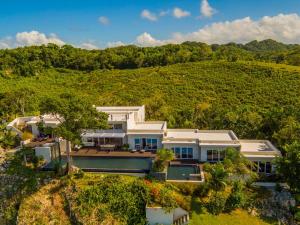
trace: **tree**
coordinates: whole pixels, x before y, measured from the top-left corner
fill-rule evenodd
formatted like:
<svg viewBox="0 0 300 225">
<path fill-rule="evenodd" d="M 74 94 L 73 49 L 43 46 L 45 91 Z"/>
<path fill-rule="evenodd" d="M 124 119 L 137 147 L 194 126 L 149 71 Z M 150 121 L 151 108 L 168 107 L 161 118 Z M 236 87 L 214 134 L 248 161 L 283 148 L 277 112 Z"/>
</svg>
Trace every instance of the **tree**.
<svg viewBox="0 0 300 225">
<path fill-rule="evenodd" d="M 224 190 L 227 184 L 228 173 L 222 163 L 218 163 L 214 164 L 205 164 L 204 169 L 209 174 L 208 181 L 209 186 L 217 193 L 218 192 Z"/>
<path fill-rule="evenodd" d="M 168 149 L 161 149 L 157 151 L 157 157 L 155 161 L 153 166 L 155 171 L 163 171 L 164 169 L 167 165 L 167 163 L 175 158 L 175 156 L 174 152 Z"/>
<path fill-rule="evenodd" d="M 290 188 L 294 191 L 300 191 L 300 142 L 296 141 L 291 144 L 285 146 L 284 149 L 286 153 L 283 157 L 280 157 L 276 159 L 277 172 L 283 176 L 286 181 L 290 186 Z"/>
<path fill-rule="evenodd" d="M 8 117 L 12 115 L 16 116 L 17 118 L 17 115 L 25 116 L 26 112 L 34 111 L 35 105 L 36 100 L 35 102 L 34 96 L 35 92 L 32 90 L 28 88 L 23 88 L 9 92 L 7 92 L 0 96 L 0 107 L 2 112 L 0 114 L 4 117 Z"/>
<path fill-rule="evenodd" d="M 233 148 L 227 148 L 225 151 L 224 166 L 227 172 L 239 180 L 242 179 L 252 178 L 256 178 L 257 174 L 251 170 L 252 164 L 252 162 L 243 156 L 237 149 Z"/>
<path fill-rule="evenodd" d="M 40 112 L 43 114 L 49 114 L 54 115 L 56 119 L 60 121 L 60 124 L 53 130 L 54 134 L 67 140 L 67 157 L 68 171 L 70 171 L 70 156 L 71 142 L 76 143 L 81 142 L 81 134 L 84 129 L 105 129 L 108 127 L 107 123 L 108 115 L 102 112 L 98 112 L 94 106 L 88 101 L 86 101 L 79 97 L 75 95 L 71 94 L 63 94 L 56 98 L 47 98 L 42 101 L 40 107 Z"/>
</svg>

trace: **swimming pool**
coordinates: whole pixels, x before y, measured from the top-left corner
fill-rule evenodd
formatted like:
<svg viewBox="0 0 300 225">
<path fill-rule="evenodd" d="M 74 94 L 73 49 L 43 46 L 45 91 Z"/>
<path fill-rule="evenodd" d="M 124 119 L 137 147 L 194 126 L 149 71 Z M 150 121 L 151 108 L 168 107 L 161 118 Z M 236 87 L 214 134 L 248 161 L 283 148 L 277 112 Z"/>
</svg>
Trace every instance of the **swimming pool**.
<svg viewBox="0 0 300 225">
<path fill-rule="evenodd" d="M 151 158 L 126 158 L 116 157 L 112 158 L 104 157 L 74 157 L 74 155 L 71 159 L 72 165 L 73 165 L 80 168 L 85 171 L 91 171 L 114 172 L 149 172 L 150 168 L 151 168 L 152 160 Z M 45 166 L 44 168 L 49 169 L 50 169 L 54 167 L 54 163 L 52 162 Z M 66 159 L 64 157 L 63 159 L 63 163 L 66 163 Z"/>
<path fill-rule="evenodd" d="M 173 166 L 169 166 L 167 172 L 167 179 L 170 180 L 190 180 L 190 174 L 200 174 L 199 167 L 195 165 L 171 165 Z"/>
</svg>

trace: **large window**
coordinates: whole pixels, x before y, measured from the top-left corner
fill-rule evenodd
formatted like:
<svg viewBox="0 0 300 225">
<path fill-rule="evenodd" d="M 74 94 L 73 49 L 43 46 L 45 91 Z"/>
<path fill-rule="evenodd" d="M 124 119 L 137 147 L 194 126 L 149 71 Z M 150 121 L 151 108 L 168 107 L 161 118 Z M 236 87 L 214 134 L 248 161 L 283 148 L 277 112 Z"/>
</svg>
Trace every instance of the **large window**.
<svg viewBox="0 0 300 225">
<path fill-rule="evenodd" d="M 181 158 L 181 149 L 178 147 L 176 147 L 175 150 L 175 157 L 177 158 Z M 174 149 L 173 150 L 174 152 Z"/>
<path fill-rule="evenodd" d="M 225 157 L 225 151 L 223 150 L 207 150 L 207 161 L 213 162 L 218 161 L 223 161 Z"/>
<path fill-rule="evenodd" d="M 135 140 L 135 149 L 140 150 L 141 148 L 141 140 L 137 138 Z"/>
<path fill-rule="evenodd" d="M 272 173 L 272 167 L 271 162 L 258 161 L 254 161 L 253 164 L 252 170 L 255 172 L 264 173 L 268 174 Z"/>
<path fill-rule="evenodd" d="M 157 139 L 145 138 L 135 138 L 135 149 L 140 150 L 140 149 L 151 150 L 157 150 L 158 146 L 158 141 Z"/>
<path fill-rule="evenodd" d="M 188 158 L 191 159 L 193 158 L 193 148 L 188 148 Z"/>
<path fill-rule="evenodd" d="M 185 147 L 172 147 L 174 148 L 170 148 L 172 149 L 174 153 L 176 158 L 181 159 L 193 159 L 193 148 Z"/>
<path fill-rule="evenodd" d="M 186 149 L 185 147 L 181 149 L 181 154 L 182 152 L 181 157 L 181 158 L 186 159 L 188 155 L 187 152 L 187 147 Z"/>
</svg>

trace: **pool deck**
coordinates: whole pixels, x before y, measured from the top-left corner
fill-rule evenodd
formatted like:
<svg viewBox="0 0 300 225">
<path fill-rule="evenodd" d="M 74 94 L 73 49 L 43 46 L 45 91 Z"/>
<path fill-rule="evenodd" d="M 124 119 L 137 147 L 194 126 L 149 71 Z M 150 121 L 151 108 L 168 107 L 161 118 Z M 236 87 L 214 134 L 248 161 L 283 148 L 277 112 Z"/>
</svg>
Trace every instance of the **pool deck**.
<svg viewBox="0 0 300 225">
<path fill-rule="evenodd" d="M 92 157 L 112 157 L 139 158 L 155 158 L 156 156 L 156 154 L 151 152 L 140 152 L 120 151 L 113 150 L 109 151 L 104 151 L 98 150 L 95 148 L 83 148 L 76 151 L 71 151 L 70 155 L 73 156 Z M 64 153 L 61 155 L 65 155 Z"/>
</svg>

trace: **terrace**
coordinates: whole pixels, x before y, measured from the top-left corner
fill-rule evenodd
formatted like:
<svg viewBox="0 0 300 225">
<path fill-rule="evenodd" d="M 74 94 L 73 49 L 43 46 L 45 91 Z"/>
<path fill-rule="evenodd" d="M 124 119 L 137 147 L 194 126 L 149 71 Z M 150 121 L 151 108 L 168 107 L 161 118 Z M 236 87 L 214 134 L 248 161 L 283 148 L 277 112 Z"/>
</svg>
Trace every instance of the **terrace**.
<svg viewBox="0 0 300 225">
<path fill-rule="evenodd" d="M 98 148 L 94 147 L 85 147 L 75 151 L 71 151 L 70 155 L 73 156 L 92 157 L 118 157 L 131 158 L 129 157 L 136 158 L 155 158 L 156 156 L 156 154 L 151 152 L 137 152 L 139 151 L 133 152 L 122 150 L 109 150 L 103 151 L 105 150 L 99 150 Z M 65 153 L 62 154 L 65 155 Z"/>
</svg>

